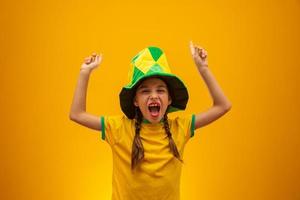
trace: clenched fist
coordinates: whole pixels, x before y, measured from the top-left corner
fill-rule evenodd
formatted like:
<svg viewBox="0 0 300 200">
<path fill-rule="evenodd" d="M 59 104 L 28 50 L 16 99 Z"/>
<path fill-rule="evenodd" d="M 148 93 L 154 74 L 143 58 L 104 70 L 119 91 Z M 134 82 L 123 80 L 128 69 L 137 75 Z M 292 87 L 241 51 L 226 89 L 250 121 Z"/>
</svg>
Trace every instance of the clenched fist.
<svg viewBox="0 0 300 200">
<path fill-rule="evenodd" d="M 99 55 L 95 53 L 94 52 L 91 56 L 87 57 L 84 59 L 84 63 L 81 66 L 81 70 L 85 70 L 92 71 L 94 69 L 95 69 L 101 64 L 102 60 L 102 54 Z"/>
<path fill-rule="evenodd" d="M 192 56 L 196 65 L 197 65 L 198 69 L 205 67 L 208 67 L 207 56 L 207 52 L 203 48 L 193 44 L 191 40 L 190 44 L 190 48 Z"/>
</svg>

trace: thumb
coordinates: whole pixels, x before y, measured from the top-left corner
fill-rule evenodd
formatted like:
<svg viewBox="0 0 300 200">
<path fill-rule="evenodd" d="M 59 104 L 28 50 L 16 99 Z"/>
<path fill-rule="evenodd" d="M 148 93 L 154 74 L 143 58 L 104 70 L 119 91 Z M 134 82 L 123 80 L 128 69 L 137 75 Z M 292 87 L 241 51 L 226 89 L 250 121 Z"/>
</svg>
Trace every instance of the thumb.
<svg viewBox="0 0 300 200">
<path fill-rule="evenodd" d="M 100 61 L 99 55 L 97 55 L 95 61 L 96 59 L 96 63 L 99 64 L 99 59 Z"/>
</svg>

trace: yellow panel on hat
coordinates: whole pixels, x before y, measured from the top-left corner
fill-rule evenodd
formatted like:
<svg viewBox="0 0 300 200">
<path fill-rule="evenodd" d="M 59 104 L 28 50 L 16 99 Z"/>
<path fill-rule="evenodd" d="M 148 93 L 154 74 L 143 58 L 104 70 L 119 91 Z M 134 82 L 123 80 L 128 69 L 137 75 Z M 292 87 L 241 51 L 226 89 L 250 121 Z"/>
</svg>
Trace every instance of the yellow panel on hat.
<svg viewBox="0 0 300 200">
<path fill-rule="evenodd" d="M 140 70 L 144 73 L 147 73 L 151 67 L 155 64 L 155 61 L 154 61 L 152 56 L 150 52 L 147 47 L 147 49 L 146 49 L 140 53 L 140 54 L 136 60 L 134 61 L 134 65 Z"/>
<path fill-rule="evenodd" d="M 157 61 L 157 62 L 162 68 L 164 72 L 166 72 L 170 73 L 171 71 L 168 65 L 168 64 L 165 54 L 163 53 Z"/>
<path fill-rule="evenodd" d="M 131 83 L 134 71 L 134 64 L 132 61 L 130 68 L 129 67 L 128 78 L 128 84 L 130 84 Z"/>
</svg>

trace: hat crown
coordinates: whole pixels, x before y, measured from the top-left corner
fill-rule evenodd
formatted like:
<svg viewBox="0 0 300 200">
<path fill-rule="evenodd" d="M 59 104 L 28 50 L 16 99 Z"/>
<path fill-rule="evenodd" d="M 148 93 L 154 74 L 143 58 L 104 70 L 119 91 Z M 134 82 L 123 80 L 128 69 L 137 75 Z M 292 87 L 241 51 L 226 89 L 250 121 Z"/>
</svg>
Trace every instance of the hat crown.
<svg viewBox="0 0 300 200">
<path fill-rule="evenodd" d="M 176 75 L 172 74 L 170 69 L 165 55 L 163 51 L 159 47 L 151 46 L 144 49 L 134 56 L 131 62 L 131 67 L 128 75 L 129 83 L 123 87 L 119 95 L 120 101 L 120 105 L 122 110 L 129 119 L 133 119 L 136 113 L 135 112 L 136 108 L 133 101 L 135 94 L 136 87 L 146 78 L 154 77 L 158 77 L 165 81 L 168 87 L 169 93 L 172 99 L 172 103 L 169 106 L 166 113 L 173 112 L 179 110 L 184 110 L 188 101 L 188 93 L 187 89 L 184 84 Z"/>
<path fill-rule="evenodd" d="M 136 82 L 142 77 L 147 74 L 154 73 L 171 73 L 165 54 L 160 48 L 154 46 L 150 46 L 142 50 L 137 54 L 135 55 L 131 61 L 131 68 L 128 75 L 129 83 L 128 85 L 134 84 Z"/>
</svg>

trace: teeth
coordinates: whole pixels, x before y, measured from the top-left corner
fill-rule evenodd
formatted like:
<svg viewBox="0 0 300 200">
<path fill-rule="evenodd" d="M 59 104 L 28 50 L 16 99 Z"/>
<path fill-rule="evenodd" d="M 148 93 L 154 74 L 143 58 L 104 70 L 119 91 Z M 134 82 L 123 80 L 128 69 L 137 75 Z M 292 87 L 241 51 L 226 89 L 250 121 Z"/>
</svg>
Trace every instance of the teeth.
<svg viewBox="0 0 300 200">
<path fill-rule="evenodd" d="M 148 106 L 159 106 L 159 104 L 157 103 L 152 103 Z"/>
</svg>

